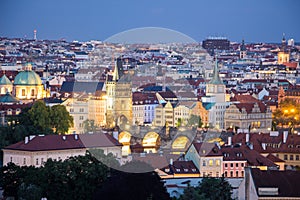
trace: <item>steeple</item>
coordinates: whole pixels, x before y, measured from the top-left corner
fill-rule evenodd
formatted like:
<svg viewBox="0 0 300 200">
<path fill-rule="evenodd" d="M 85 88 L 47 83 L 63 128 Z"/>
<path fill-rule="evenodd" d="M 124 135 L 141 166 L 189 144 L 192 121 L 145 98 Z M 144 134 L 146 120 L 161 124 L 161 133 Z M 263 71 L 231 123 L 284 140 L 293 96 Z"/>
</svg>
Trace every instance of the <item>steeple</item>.
<svg viewBox="0 0 300 200">
<path fill-rule="evenodd" d="M 113 76 L 113 81 L 118 81 L 119 79 L 119 70 L 117 65 L 115 61 L 115 66 Z"/>
<path fill-rule="evenodd" d="M 283 33 L 282 43 L 281 46 L 281 50 L 282 52 L 286 52 L 286 44 L 285 33 Z"/>
<path fill-rule="evenodd" d="M 221 85 L 219 84 L 223 85 L 223 83 L 221 79 L 220 79 L 218 67 L 217 55 L 216 58 L 214 69 L 213 72 L 213 77 L 209 82 L 209 84 Z"/>
<path fill-rule="evenodd" d="M 240 47 L 240 51 L 246 51 L 245 42 L 244 44 L 244 40 L 243 38 L 242 43 Z"/>
</svg>

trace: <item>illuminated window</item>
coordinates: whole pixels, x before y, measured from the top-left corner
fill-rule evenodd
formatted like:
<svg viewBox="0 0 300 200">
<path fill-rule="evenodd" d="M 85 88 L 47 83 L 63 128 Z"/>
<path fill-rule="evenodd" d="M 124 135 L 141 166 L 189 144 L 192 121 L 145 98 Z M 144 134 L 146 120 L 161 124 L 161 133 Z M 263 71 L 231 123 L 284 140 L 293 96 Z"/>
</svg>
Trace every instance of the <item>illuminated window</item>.
<svg viewBox="0 0 300 200">
<path fill-rule="evenodd" d="M 220 160 L 216 160 L 216 166 L 220 166 Z"/>
<path fill-rule="evenodd" d="M 31 91 L 31 96 L 35 96 L 35 90 L 33 88 Z"/>
<path fill-rule="evenodd" d="M 27 95 L 25 93 L 25 89 L 22 89 L 21 92 L 22 96 L 23 96 Z"/>
<path fill-rule="evenodd" d="M 213 166 L 213 160 L 211 158 L 209 161 L 209 166 Z"/>
</svg>

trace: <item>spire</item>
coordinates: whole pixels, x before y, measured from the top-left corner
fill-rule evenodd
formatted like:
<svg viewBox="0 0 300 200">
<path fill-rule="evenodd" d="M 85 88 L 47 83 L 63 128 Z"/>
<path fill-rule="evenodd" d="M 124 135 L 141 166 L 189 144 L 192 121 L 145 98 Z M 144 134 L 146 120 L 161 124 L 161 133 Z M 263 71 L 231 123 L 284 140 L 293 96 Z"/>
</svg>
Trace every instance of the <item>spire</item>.
<svg viewBox="0 0 300 200">
<path fill-rule="evenodd" d="M 281 51 L 286 52 L 286 44 L 285 33 L 283 33 L 283 35 L 281 47 Z"/>
<path fill-rule="evenodd" d="M 223 86 L 223 83 L 221 79 L 220 78 L 219 74 L 218 65 L 217 57 L 216 55 L 216 60 L 213 72 L 213 77 L 209 82 L 209 84 L 222 84 Z"/>
<path fill-rule="evenodd" d="M 240 51 L 246 51 L 246 49 L 244 40 L 243 38 L 242 43 L 240 47 Z"/>
<path fill-rule="evenodd" d="M 118 81 L 119 79 L 119 70 L 116 62 L 115 61 L 115 66 L 113 76 L 113 81 Z"/>
</svg>

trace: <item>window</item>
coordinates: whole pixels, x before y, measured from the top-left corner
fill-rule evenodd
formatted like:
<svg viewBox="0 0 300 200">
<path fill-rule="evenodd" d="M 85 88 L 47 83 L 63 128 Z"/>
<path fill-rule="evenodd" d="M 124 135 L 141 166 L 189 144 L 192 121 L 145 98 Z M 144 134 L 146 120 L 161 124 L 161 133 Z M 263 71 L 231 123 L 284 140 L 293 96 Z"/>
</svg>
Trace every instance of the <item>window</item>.
<svg viewBox="0 0 300 200">
<path fill-rule="evenodd" d="M 239 167 L 239 165 L 240 164 L 236 163 L 236 167 Z"/>
<path fill-rule="evenodd" d="M 284 160 L 287 160 L 288 159 L 288 155 L 284 155 Z"/>
<path fill-rule="evenodd" d="M 224 176 L 227 177 L 228 177 L 228 175 L 227 171 L 225 171 Z"/>
<path fill-rule="evenodd" d="M 22 96 L 26 96 L 25 91 L 25 89 L 22 89 L 21 92 Z"/>
<path fill-rule="evenodd" d="M 290 155 L 290 160 L 294 160 L 294 156 L 292 155 Z"/>
<path fill-rule="evenodd" d="M 216 166 L 220 166 L 220 160 L 216 160 Z"/>
<path fill-rule="evenodd" d="M 84 112 L 84 108 L 80 108 L 79 111 L 80 112 Z"/>
<path fill-rule="evenodd" d="M 230 171 L 230 177 L 233 177 L 233 171 Z"/>
<path fill-rule="evenodd" d="M 31 91 L 31 96 L 35 96 L 35 90 L 33 88 Z"/>
<path fill-rule="evenodd" d="M 41 158 L 41 164 L 44 164 L 44 158 Z"/>
<path fill-rule="evenodd" d="M 216 177 L 219 177 L 219 172 L 216 172 Z"/>
<path fill-rule="evenodd" d="M 39 165 L 39 161 L 37 157 L 36 161 L 36 165 Z"/>
<path fill-rule="evenodd" d="M 201 165 L 206 166 L 206 162 L 207 161 L 203 160 L 203 164 Z"/>
<path fill-rule="evenodd" d="M 231 162 L 230 167 L 233 168 L 233 163 L 232 164 Z"/>
<path fill-rule="evenodd" d="M 226 164 L 225 162 L 225 168 L 229 167 L 228 166 L 227 162 Z"/>
<path fill-rule="evenodd" d="M 241 167 L 244 167 L 244 163 L 241 163 Z"/>
<path fill-rule="evenodd" d="M 70 108 L 70 113 L 74 112 L 74 108 Z"/>
<path fill-rule="evenodd" d="M 206 172 L 203 172 L 203 177 L 207 176 L 206 175 Z"/>
<path fill-rule="evenodd" d="M 244 177 L 244 171 L 241 171 L 241 176 Z"/>
<path fill-rule="evenodd" d="M 11 156 L 10 158 L 10 162 L 14 161 L 13 160 Z"/>
<path fill-rule="evenodd" d="M 211 158 L 209 161 L 209 166 L 213 166 L 213 160 Z"/>
<path fill-rule="evenodd" d="M 84 118 L 84 116 L 80 116 L 79 119 L 79 120 L 83 120 Z"/>
<path fill-rule="evenodd" d="M 23 158 L 23 165 L 26 165 L 26 158 Z"/>
<path fill-rule="evenodd" d="M 295 160 L 299 160 L 299 155 L 296 155 L 296 156 Z"/>
<path fill-rule="evenodd" d="M 236 173 L 236 177 L 239 177 L 239 174 L 237 170 Z"/>
</svg>

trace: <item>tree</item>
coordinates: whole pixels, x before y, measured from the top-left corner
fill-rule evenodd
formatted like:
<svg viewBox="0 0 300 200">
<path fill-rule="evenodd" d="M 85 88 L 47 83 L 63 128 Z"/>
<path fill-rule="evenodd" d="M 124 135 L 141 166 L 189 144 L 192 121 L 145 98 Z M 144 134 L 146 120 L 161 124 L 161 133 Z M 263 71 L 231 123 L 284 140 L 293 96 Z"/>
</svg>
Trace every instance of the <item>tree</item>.
<svg viewBox="0 0 300 200">
<path fill-rule="evenodd" d="M 40 199 L 45 196 L 48 199 L 66 200 L 81 199 L 91 199 L 96 189 L 107 179 L 109 168 L 98 160 L 89 153 L 83 156 L 72 157 L 64 161 L 57 161 L 49 159 L 43 167 L 37 168 L 30 166 L 21 167 L 11 163 L 1 169 L 1 185 L 4 191 L 4 196 L 6 197 L 10 196 L 19 199 Z"/>
<path fill-rule="evenodd" d="M 232 188 L 230 184 L 226 181 L 224 177 L 218 178 L 209 177 L 205 177 L 202 181 L 199 186 L 199 192 L 200 194 L 204 194 L 205 197 L 212 200 L 231 200 Z"/>
<path fill-rule="evenodd" d="M 91 132 L 95 132 L 96 128 L 94 121 L 95 120 L 91 120 L 87 119 L 88 120 L 83 121 L 84 131 L 86 133 Z"/>
<path fill-rule="evenodd" d="M 189 119 L 188 122 L 189 125 L 192 126 L 197 126 L 199 129 L 202 125 L 202 122 L 200 116 L 196 115 L 194 115 L 192 114 Z"/>
<path fill-rule="evenodd" d="M 34 127 L 36 127 L 39 132 L 42 133 L 46 132 L 47 130 L 51 129 L 51 126 L 50 121 L 51 123 L 50 114 L 50 108 L 46 106 L 44 102 L 42 101 L 36 101 L 26 114 L 29 118 L 27 120 L 29 119 Z"/>
<path fill-rule="evenodd" d="M 55 105 L 53 106 L 52 106 L 50 111 L 51 127 L 55 130 L 55 134 L 62 134 L 66 133 L 71 126 L 73 126 L 73 117 L 69 115 L 69 113 L 64 105 Z"/>
<path fill-rule="evenodd" d="M 202 181 L 198 186 L 193 188 L 189 186 L 185 189 L 183 194 L 181 195 L 179 199 L 182 200 L 192 199 L 193 200 L 231 200 L 232 188 L 230 184 L 226 181 L 224 177 L 218 178 L 208 177 L 204 177 Z"/>
<path fill-rule="evenodd" d="M 273 129 L 277 129 L 279 127 L 285 127 L 291 129 L 292 132 L 294 128 L 294 127 L 300 125 L 300 105 L 296 103 L 293 99 L 289 99 L 287 98 L 280 102 L 279 106 L 273 113 L 273 119 L 272 123 Z"/>
<path fill-rule="evenodd" d="M 157 173 L 153 171 L 148 172 L 144 173 L 128 173 L 125 171 L 132 171 L 132 168 L 138 167 L 144 169 L 153 169 L 152 167 L 145 163 L 140 162 L 136 161 L 131 162 L 126 164 L 119 169 L 123 171 L 114 171 L 109 179 L 100 187 L 95 196 L 94 199 L 109 200 L 121 199 L 126 200 L 139 200 L 143 199 L 162 200 L 169 200 L 170 198 L 163 183 Z"/>
</svg>

